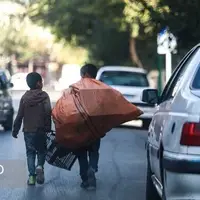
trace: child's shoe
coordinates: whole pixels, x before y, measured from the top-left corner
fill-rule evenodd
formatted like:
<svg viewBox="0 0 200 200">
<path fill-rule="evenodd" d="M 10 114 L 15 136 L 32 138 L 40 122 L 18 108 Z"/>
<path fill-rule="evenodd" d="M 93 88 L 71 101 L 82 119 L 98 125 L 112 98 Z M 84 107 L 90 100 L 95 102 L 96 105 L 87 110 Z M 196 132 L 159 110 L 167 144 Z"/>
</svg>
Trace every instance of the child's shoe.
<svg viewBox="0 0 200 200">
<path fill-rule="evenodd" d="M 45 180 L 44 174 L 44 170 L 42 166 L 38 166 L 36 169 L 36 180 L 38 184 L 43 184 Z"/>
<path fill-rule="evenodd" d="M 34 176 L 29 176 L 29 178 L 27 182 L 28 185 L 33 186 L 35 185 L 36 181 L 36 177 Z"/>
</svg>

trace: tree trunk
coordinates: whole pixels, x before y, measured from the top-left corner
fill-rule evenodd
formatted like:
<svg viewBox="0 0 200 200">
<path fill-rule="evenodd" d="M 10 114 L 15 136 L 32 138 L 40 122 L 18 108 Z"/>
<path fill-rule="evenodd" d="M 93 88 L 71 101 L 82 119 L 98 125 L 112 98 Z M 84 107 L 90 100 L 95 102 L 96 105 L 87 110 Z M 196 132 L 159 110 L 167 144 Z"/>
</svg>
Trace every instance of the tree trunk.
<svg viewBox="0 0 200 200">
<path fill-rule="evenodd" d="M 138 67 L 143 68 L 143 65 L 137 53 L 136 46 L 136 39 L 132 37 L 130 37 L 129 47 L 130 49 L 130 54 L 132 62 L 136 64 Z"/>
</svg>

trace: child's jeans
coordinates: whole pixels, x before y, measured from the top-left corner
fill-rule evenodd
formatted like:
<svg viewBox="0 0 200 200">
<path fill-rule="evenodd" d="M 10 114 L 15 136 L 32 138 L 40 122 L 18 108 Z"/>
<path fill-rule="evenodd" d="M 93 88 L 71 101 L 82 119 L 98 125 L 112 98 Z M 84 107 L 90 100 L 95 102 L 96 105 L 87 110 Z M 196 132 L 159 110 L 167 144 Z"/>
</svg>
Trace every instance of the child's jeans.
<svg viewBox="0 0 200 200">
<path fill-rule="evenodd" d="M 27 161 L 28 166 L 29 176 L 35 176 L 36 167 L 35 163 L 36 157 L 37 154 L 37 166 L 41 166 L 43 167 L 45 162 L 46 150 L 46 134 L 44 133 L 24 133 L 24 137 L 26 149 Z"/>
</svg>

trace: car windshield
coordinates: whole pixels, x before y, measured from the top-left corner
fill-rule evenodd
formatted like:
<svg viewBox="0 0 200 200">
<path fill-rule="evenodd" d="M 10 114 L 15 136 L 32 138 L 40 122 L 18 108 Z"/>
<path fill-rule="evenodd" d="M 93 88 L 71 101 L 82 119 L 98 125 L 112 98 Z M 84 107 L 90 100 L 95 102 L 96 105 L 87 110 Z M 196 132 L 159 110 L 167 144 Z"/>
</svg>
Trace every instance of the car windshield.
<svg viewBox="0 0 200 200">
<path fill-rule="evenodd" d="M 100 82 L 101 81 L 108 85 L 124 86 L 135 87 L 148 87 L 149 85 L 146 75 L 147 74 L 133 72 L 117 71 L 107 71 L 103 72 L 100 78 Z"/>
</svg>

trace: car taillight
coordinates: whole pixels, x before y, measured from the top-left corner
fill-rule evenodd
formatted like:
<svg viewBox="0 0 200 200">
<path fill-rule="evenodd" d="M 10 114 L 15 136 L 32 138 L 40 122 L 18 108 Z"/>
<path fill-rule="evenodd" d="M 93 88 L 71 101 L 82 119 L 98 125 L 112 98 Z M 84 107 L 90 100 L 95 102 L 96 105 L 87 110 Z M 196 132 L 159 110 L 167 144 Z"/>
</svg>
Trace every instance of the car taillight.
<svg viewBox="0 0 200 200">
<path fill-rule="evenodd" d="M 181 145 L 194 146 L 200 146 L 200 123 L 185 123 L 182 130 L 182 134 L 180 142 Z"/>
</svg>

